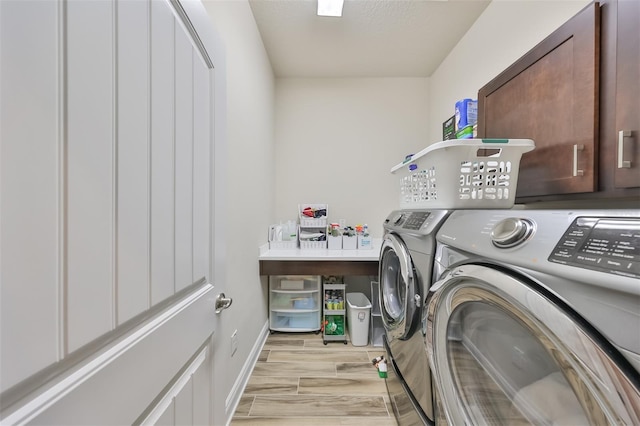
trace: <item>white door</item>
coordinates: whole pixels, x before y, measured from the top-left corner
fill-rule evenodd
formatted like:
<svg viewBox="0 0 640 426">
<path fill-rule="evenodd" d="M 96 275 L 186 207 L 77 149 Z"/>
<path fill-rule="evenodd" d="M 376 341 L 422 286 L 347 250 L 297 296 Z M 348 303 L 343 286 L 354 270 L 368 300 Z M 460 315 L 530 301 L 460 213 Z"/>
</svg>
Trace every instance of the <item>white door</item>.
<svg viewBox="0 0 640 426">
<path fill-rule="evenodd" d="M 2 0 L 0 4 L 0 189 L 0 419 L 3 424 L 211 424 L 214 393 L 212 361 L 216 298 L 224 283 L 213 283 L 216 236 L 214 174 L 216 138 L 214 102 L 217 76 L 207 34 L 196 33 L 192 24 L 200 18 L 188 14 L 177 1 L 151 0 L 34 1 Z"/>
</svg>

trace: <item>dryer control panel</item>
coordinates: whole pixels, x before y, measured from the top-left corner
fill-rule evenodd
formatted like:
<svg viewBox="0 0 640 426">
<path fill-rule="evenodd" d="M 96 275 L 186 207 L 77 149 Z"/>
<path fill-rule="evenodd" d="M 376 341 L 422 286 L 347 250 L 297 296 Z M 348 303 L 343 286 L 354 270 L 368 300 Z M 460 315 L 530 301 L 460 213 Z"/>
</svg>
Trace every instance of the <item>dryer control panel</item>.
<svg viewBox="0 0 640 426">
<path fill-rule="evenodd" d="M 383 224 L 385 232 L 392 231 L 401 234 L 409 234 L 417 236 L 428 236 L 433 235 L 450 212 L 446 210 L 398 210 L 391 213 L 387 218 Z"/>
<path fill-rule="evenodd" d="M 412 212 L 402 226 L 404 229 L 413 230 L 419 230 L 423 225 L 427 219 L 430 215 L 430 212 L 426 211 L 422 211 L 420 212 Z"/>
<path fill-rule="evenodd" d="M 636 278 L 640 278 L 640 219 L 614 218 L 580 217 L 571 224 L 555 247 L 548 259 L 549 261 L 604 272 Z"/>
</svg>

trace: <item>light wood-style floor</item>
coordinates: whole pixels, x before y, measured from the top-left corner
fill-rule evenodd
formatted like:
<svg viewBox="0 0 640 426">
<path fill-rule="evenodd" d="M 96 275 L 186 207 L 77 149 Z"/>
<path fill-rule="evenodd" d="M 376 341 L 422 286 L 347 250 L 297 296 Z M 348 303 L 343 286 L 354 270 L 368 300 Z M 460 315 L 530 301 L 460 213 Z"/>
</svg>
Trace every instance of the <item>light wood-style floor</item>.
<svg viewBox="0 0 640 426">
<path fill-rule="evenodd" d="M 384 354 L 383 348 L 370 346 L 357 347 L 341 342 L 330 342 L 324 346 L 321 333 L 274 333 L 269 336 L 234 415 L 231 425 L 344 425 L 397 426 L 388 398 L 384 379 L 379 378 L 377 370 L 372 364 L 371 359 Z"/>
</svg>

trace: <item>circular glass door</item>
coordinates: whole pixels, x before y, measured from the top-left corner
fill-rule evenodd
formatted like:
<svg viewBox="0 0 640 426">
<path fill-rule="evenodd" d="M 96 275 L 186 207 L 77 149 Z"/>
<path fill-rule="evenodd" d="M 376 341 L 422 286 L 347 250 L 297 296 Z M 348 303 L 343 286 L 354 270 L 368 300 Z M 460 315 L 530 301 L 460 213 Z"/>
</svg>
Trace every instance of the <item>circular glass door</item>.
<svg viewBox="0 0 640 426">
<path fill-rule="evenodd" d="M 386 330 L 388 338 L 405 338 L 410 330 L 415 312 L 415 307 L 412 303 L 415 295 L 415 275 L 409 252 L 403 242 L 395 235 L 389 234 L 384 237 L 382 245 L 379 266 L 381 316 Z"/>
<path fill-rule="evenodd" d="M 640 424 L 640 392 L 635 382 L 629 379 L 611 356 L 606 342 L 574 320 L 571 314 L 524 282 L 490 268 L 478 265 L 464 265 L 451 271 L 432 287 L 428 298 L 427 319 L 427 347 L 439 397 L 440 408 L 450 424 L 578 425 L 597 424 Z"/>
</svg>

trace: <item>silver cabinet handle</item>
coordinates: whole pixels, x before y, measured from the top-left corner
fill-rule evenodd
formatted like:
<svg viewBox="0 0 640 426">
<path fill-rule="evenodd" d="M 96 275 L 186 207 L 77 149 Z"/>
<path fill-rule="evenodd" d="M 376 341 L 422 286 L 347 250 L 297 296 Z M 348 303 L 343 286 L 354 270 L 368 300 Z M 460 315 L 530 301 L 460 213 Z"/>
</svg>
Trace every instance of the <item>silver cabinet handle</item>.
<svg viewBox="0 0 640 426">
<path fill-rule="evenodd" d="M 217 314 L 221 313 L 222 310 L 226 309 L 231 306 L 232 302 L 232 298 L 226 298 L 224 293 L 221 293 L 217 295 L 215 305 L 215 313 Z"/>
<path fill-rule="evenodd" d="M 578 151 L 580 151 L 584 150 L 584 145 L 574 144 L 573 149 L 573 166 L 572 175 L 573 177 L 582 176 L 584 175 L 584 171 L 578 169 Z"/>
<path fill-rule="evenodd" d="M 624 161 L 624 137 L 631 138 L 631 131 L 626 130 L 620 130 L 618 133 L 618 157 L 617 168 L 631 168 L 631 161 Z"/>
</svg>

